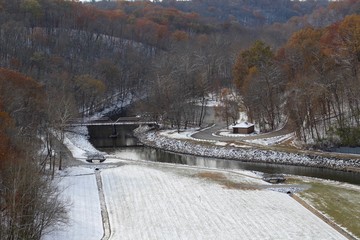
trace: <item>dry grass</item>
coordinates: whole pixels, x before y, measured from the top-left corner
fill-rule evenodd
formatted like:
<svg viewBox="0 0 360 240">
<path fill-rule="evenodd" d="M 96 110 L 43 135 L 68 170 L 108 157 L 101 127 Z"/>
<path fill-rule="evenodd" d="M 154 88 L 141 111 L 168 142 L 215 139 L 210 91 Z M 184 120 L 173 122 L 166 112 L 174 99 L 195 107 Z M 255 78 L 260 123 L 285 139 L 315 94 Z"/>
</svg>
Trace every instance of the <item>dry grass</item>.
<svg viewBox="0 0 360 240">
<path fill-rule="evenodd" d="M 225 180 L 227 179 L 225 175 L 221 173 L 215 172 L 201 172 L 195 175 L 198 176 L 196 177 L 203 178 L 216 181 Z"/>
<path fill-rule="evenodd" d="M 195 174 L 195 177 L 201 178 L 215 182 L 229 189 L 233 189 L 250 190 L 256 190 L 260 188 L 255 187 L 257 186 L 242 183 L 238 183 L 230 180 L 223 174 L 218 172 L 211 172 L 205 171 L 207 172 L 202 172 Z"/>
<path fill-rule="evenodd" d="M 294 183 L 308 184 L 311 186 L 309 189 L 299 193 L 299 196 L 304 199 L 318 210 L 324 214 L 328 216 L 335 222 L 348 230 L 357 237 L 360 238 L 360 194 L 359 190 L 346 188 L 339 185 L 336 185 L 325 182 L 303 182 L 299 179 L 291 181 Z"/>
</svg>

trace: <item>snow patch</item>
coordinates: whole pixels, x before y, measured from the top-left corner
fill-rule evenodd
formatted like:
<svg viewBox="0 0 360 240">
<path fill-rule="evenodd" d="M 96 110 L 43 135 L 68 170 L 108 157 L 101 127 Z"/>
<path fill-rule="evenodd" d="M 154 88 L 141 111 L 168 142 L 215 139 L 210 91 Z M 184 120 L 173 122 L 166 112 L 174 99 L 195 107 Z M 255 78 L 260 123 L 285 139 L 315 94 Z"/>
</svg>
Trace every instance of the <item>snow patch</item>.
<svg viewBox="0 0 360 240">
<path fill-rule="evenodd" d="M 269 146 L 278 144 L 282 142 L 286 141 L 293 138 L 294 137 L 294 133 L 291 133 L 289 134 L 273 137 L 267 138 L 256 139 L 254 139 L 244 140 L 247 142 L 256 144 Z"/>
<path fill-rule="evenodd" d="M 182 130 L 179 133 L 178 131 L 173 129 L 169 130 L 162 130 L 160 133 L 160 135 L 165 136 L 169 138 L 178 139 L 192 139 L 191 135 L 195 133 L 200 129 L 197 128 L 190 128 L 192 129 Z"/>
<path fill-rule="evenodd" d="M 103 153 L 96 149 L 89 141 L 88 131 L 86 126 L 79 126 L 69 129 L 65 134 L 64 143 L 71 152 L 74 158 L 85 161 L 88 155 L 93 154 L 103 154 Z"/>
<path fill-rule="evenodd" d="M 67 168 L 65 175 L 58 185 L 63 189 L 62 195 L 66 200 L 67 198 L 70 205 L 69 217 L 70 221 L 68 226 L 60 230 L 56 230 L 51 232 L 42 239 L 47 240 L 65 240 L 63 239 L 74 240 L 81 239 L 98 240 L 102 238 L 103 234 L 103 228 L 99 198 L 94 170 L 82 167 L 76 167 L 72 168 Z"/>
</svg>

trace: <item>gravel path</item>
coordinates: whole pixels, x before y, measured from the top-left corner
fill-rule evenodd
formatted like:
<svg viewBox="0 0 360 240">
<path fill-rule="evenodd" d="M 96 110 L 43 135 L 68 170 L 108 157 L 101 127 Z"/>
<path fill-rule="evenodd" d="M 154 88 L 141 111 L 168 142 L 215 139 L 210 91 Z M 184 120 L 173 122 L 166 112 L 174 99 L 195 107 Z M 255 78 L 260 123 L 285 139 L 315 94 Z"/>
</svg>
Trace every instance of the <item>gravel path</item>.
<svg viewBox="0 0 360 240">
<path fill-rule="evenodd" d="M 109 217 L 105 200 L 105 198 L 103 190 L 103 186 L 101 176 L 99 171 L 96 171 L 95 173 L 99 196 L 101 211 L 103 226 L 104 234 L 101 240 L 106 240 L 110 238 L 111 232 Z"/>
</svg>

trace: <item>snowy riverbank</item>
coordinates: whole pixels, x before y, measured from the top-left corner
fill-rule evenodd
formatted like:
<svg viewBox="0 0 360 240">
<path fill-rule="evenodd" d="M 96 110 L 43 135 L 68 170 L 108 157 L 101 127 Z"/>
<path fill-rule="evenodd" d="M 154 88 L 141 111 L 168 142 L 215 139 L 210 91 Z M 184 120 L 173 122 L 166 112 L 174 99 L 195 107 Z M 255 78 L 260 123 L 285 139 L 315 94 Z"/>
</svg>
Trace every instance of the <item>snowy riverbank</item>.
<svg viewBox="0 0 360 240">
<path fill-rule="evenodd" d="M 286 193 L 289 185 L 278 185 L 274 186 L 263 181 L 256 174 L 243 170 L 222 170 L 202 168 L 182 165 L 132 160 L 127 157 L 108 156 L 105 162 L 96 164 L 86 162 L 84 156 L 95 149 L 88 142 L 87 135 L 84 129 L 75 129 L 79 134 L 68 134 L 66 144 L 79 161 L 79 166 L 68 168 L 60 174 L 63 180 L 60 185 L 63 190 L 63 197 L 71 203 L 69 225 L 62 229 L 56 229 L 44 238 L 53 240 L 100 239 L 260 239 L 347 239 L 311 212 Z M 200 155 L 213 150 L 213 154 L 229 152 L 229 149 L 209 145 L 207 150 L 190 141 L 191 135 L 175 137 L 183 137 L 183 141 L 169 138 L 170 132 L 162 131 L 160 135 L 150 131 L 140 136 L 143 141 L 171 149 L 177 147 L 187 149 Z M 329 184 L 339 184 L 328 180 Z"/>
<path fill-rule="evenodd" d="M 208 142 L 205 144 L 198 142 L 180 139 L 169 138 L 154 131 L 139 131 L 135 134 L 144 145 L 169 151 L 186 154 L 209 157 L 229 159 L 251 162 L 271 163 L 280 164 L 325 168 L 347 171 L 351 171 L 360 172 L 360 159 L 342 159 L 333 157 L 329 157 L 313 154 L 294 153 L 260 149 L 247 147 L 247 148 L 227 146 L 219 146 L 219 144 Z"/>
</svg>

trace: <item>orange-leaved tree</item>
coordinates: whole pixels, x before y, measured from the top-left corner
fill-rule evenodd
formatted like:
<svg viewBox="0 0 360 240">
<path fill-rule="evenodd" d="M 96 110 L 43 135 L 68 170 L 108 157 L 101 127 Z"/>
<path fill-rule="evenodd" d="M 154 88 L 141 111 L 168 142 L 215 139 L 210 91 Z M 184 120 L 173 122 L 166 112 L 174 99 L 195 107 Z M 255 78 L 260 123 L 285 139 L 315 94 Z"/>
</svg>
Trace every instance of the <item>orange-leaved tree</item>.
<svg viewBox="0 0 360 240">
<path fill-rule="evenodd" d="M 47 119 L 44 115 L 44 92 L 42 86 L 32 79 L 27 77 L 20 73 L 8 69 L 0 68 L 0 217 L 0 239 L 39 239 L 53 226 L 66 222 L 66 206 L 62 201 L 59 195 L 60 193 L 50 180 L 48 175 L 44 174 L 41 170 L 39 162 L 40 157 L 39 155 L 41 144 L 40 138 L 42 123 Z"/>
<path fill-rule="evenodd" d="M 280 66 L 277 62 L 274 54 L 270 47 L 261 41 L 256 41 L 250 48 L 241 52 L 238 56 L 233 69 L 234 82 L 242 96 L 244 104 L 247 110 L 250 120 L 256 122 L 259 126 L 261 131 L 274 130 L 281 122 L 281 107 L 284 84 Z"/>
</svg>

